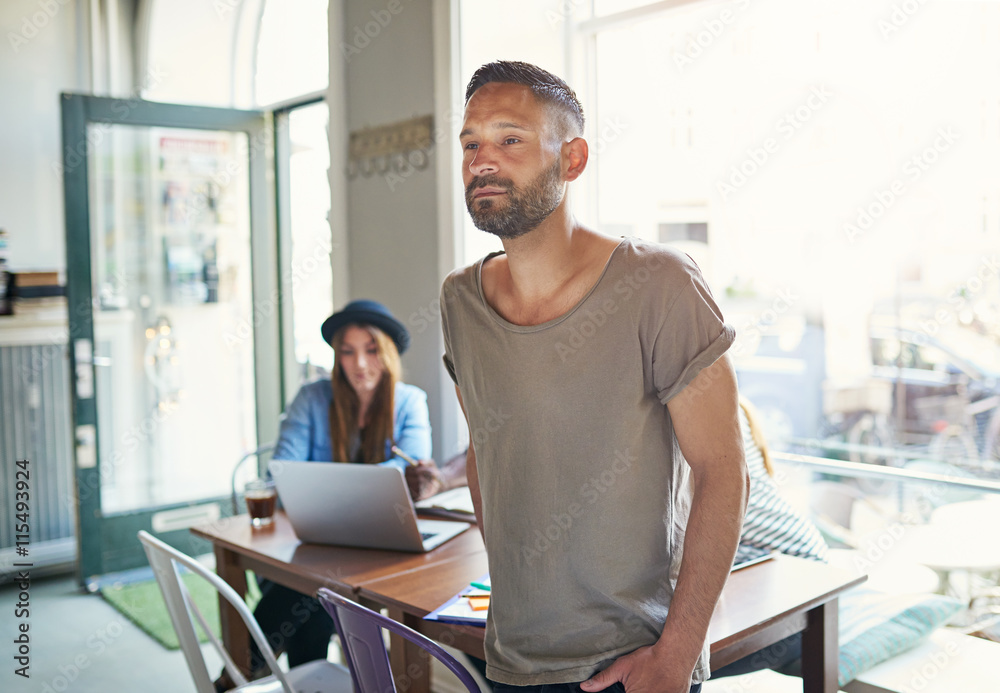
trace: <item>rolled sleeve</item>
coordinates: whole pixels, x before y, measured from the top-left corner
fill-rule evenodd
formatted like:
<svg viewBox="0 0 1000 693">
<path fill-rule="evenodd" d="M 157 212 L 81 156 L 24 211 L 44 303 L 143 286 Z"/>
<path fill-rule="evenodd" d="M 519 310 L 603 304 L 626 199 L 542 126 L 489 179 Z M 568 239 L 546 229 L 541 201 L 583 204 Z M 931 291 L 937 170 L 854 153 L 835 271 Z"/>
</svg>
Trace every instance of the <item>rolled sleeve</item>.
<svg viewBox="0 0 1000 693">
<path fill-rule="evenodd" d="M 663 278 L 663 284 L 646 293 L 640 325 L 640 333 L 650 359 L 653 389 L 661 402 L 666 404 L 684 389 L 700 372 L 721 357 L 735 340 L 735 330 L 726 323 L 706 281 L 697 265 L 689 256 L 671 251 L 654 258 L 659 264 L 657 274 Z M 647 264 L 653 266 L 652 260 L 646 260 Z"/>
</svg>

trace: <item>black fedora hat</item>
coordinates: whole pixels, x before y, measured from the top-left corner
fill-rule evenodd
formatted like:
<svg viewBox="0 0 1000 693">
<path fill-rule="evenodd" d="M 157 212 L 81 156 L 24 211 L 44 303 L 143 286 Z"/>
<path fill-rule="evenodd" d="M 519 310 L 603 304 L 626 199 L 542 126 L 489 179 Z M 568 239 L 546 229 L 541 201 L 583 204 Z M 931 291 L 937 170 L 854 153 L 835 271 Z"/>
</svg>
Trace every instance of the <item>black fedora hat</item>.
<svg viewBox="0 0 1000 693">
<path fill-rule="evenodd" d="M 322 325 L 321 332 L 324 340 L 332 346 L 332 339 L 335 333 L 343 327 L 350 324 L 369 325 L 376 327 L 389 336 L 395 343 L 400 354 L 404 353 L 410 342 L 410 336 L 404 325 L 395 318 L 385 306 L 374 300 L 360 299 L 351 302 L 340 311 L 330 316 Z"/>
</svg>

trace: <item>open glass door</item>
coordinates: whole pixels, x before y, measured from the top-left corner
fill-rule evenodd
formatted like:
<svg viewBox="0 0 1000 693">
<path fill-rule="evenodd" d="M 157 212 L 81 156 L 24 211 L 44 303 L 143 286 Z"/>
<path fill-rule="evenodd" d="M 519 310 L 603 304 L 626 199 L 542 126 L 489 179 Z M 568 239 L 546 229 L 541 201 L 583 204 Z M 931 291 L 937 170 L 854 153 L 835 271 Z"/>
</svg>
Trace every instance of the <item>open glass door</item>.
<svg viewBox="0 0 1000 693">
<path fill-rule="evenodd" d="M 282 297 L 277 289 L 277 245 L 273 224 L 270 115 L 262 112 L 185 106 L 67 94 L 62 97 L 67 235 L 67 286 L 70 320 L 70 353 L 74 368 L 75 453 L 79 524 L 79 577 L 84 584 L 96 576 L 146 565 L 135 533 L 142 528 L 192 554 L 206 550 L 188 533 L 189 526 L 228 514 L 233 468 L 244 454 L 274 439 L 282 403 L 278 329 Z"/>
</svg>

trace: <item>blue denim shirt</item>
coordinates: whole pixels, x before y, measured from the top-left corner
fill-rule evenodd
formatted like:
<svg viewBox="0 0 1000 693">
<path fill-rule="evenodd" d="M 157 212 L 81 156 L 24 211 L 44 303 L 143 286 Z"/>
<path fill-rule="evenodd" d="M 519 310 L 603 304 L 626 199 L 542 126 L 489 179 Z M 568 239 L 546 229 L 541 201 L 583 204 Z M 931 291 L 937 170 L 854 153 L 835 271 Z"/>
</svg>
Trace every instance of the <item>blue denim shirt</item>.
<svg viewBox="0 0 1000 693">
<path fill-rule="evenodd" d="M 272 457 L 276 460 L 303 461 L 333 461 L 329 420 L 329 407 L 333 398 L 331 383 L 328 378 L 305 384 L 288 407 Z M 394 394 L 394 429 L 395 445 L 413 458 L 418 460 L 431 458 L 431 431 L 426 393 L 418 387 L 397 382 Z M 380 464 L 405 469 L 407 462 L 400 457 L 392 456 Z M 391 455 L 390 448 L 394 442 L 386 440 L 386 454 Z"/>
</svg>

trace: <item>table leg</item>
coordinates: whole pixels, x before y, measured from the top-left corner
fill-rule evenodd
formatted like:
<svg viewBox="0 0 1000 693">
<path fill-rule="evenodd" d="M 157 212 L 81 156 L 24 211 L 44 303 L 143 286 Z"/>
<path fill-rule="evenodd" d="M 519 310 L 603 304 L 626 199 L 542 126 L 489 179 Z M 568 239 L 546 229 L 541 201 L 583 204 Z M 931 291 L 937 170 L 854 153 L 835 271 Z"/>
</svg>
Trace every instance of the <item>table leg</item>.
<svg viewBox="0 0 1000 693">
<path fill-rule="evenodd" d="M 390 633 L 390 663 L 397 688 L 408 693 L 430 693 L 430 680 L 431 668 L 430 655 L 419 646 L 400 636 Z M 422 619 L 405 613 L 400 610 L 391 608 L 387 610 L 389 617 L 414 629 Z"/>
<path fill-rule="evenodd" d="M 250 670 L 250 636 L 245 624 L 237 612 L 221 594 L 219 596 L 220 622 L 223 643 L 237 665 L 247 674 Z M 245 598 L 247 587 L 245 570 L 238 564 L 238 555 L 215 544 L 216 573 L 241 596 Z"/>
<path fill-rule="evenodd" d="M 802 637 L 802 669 L 804 693 L 838 693 L 838 659 L 839 655 L 838 634 L 838 599 L 834 598 L 826 603 L 816 607 L 807 612 L 807 626 Z"/>
</svg>

